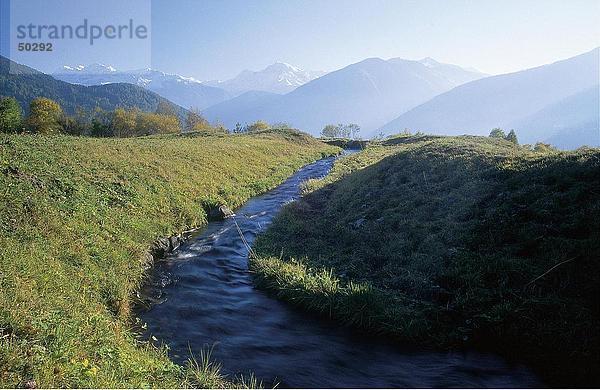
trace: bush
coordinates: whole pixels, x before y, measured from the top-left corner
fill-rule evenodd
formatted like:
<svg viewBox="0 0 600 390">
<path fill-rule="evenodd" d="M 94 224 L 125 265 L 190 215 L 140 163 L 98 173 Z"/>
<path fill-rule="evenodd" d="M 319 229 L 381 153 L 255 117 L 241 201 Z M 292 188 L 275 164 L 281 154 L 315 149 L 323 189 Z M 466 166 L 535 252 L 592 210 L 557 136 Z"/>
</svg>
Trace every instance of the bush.
<svg viewBox="0 0 600 390">
<path fill-rule="evenodd" d="M 257 121 L 253 123 L 250 125 L 246 126 L 246 132 L 250 133 L 269 129 L 272 127 L 266 122 L 261 120 L 257 120 Z"/>
<path fill-rule="evenodd" d="M 533 150 L 536 152 L 543 153 L 547 153 L 558 152 L 557 148 L 551 145 L 546 143 L 539 142 L 534 145 Z"/>
</svg>

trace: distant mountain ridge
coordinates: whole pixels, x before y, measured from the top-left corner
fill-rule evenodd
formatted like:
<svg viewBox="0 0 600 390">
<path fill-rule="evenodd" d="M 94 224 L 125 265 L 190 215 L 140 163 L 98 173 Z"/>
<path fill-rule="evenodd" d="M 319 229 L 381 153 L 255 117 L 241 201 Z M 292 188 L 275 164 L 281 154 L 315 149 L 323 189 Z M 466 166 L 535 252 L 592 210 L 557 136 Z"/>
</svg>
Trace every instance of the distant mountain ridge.
<svg viewBox="0 0 600 390">
<path fill-rule="evenodd" d="M 226 127 L 233 129 L 237 123 L 243 124 L 252 122 L 251 120 L 245 121 L 241 119 L 237 120 L 236 118 L 253 118 L 260 119 L 263 115 L 262 108 L 277 101 L 282 96 L 275 93 L 261 91 L 248 91 L 238 96 L 210 107 L 203 111 L 203 115 L 212 122 L 224 123 Z"/>
<path fill-rule="evenodd" d="M 599 120 L 596 112 L 598 97 L 597 91 L 599 80 L 600 58 L 600 47 L 590 51 L 571 58 L 513 73 L 489 77 L 467 83 L 441 94 L 401 115 L 380 128 L 384 133 L 394 133 L 406 128 L 429 133 L 450 135 L 467 134 L 485 135 L 494 127 L 515 128 L 522 144 L 562 138 L 558 132 L 578 129 L 588 135 L 600 132 Z M 578 144 L 598 145 L 598 137 L 583 137 L 577 136 Z M 551 113 L 555 117 L 556 128 L 544 118 Z M 580 103 L 582 110 L 573 104 L 574 99 Z M 559 115 L 563 105 L 567 116 Z M 567 147 L 567 143 L 561 142 L 558 147 Z M 546 129 L 540 128 L 540 123 L 545 123 Z M 588 124 L 581 128 L 583 122 Z"/>
<path fill-rule="evenodd" d="M 135 70 L 121 71 L 109 65 L 103 64 L 95 64 L 70 66 L 66 65 L 51 74 L 56 78 L 74 84 L 79 84 L 89 86 L 116 83 L 128 83 L 138 85 L 156 93 L 186 108 L 192 108 L 204 109 L 250 91 L 260 91 L 281 94 L 286 93 L 326 73 L 325 72 L 307 71 L 286 63 L 279 62 L 259 71 L 242 71 L 239 75 L 232 79 L 224 81 L 212 81 L 202 82 L 192 77 L 187 77 L 175 74 L 171 74 L 150 68 Z"/>
<path fill-rule="evenodd" d="M 522 139 L 527 142 L 543 141 L 564 149 L 574 149 L 583 145 L 599 147 L 600 143 L 600 85 L 595 85 L 547 106 L 531 115 L 511 123 L 506 127 L 520 130 L 523 134 Z"/>
<path fill-rule="evenodd" d="M 224 89 L 230 94 L 234 96 L 238 96 L 249 91 L 258 91 L 282 94 L 290 92 L 298 87 L 326 74 L 326 72 L 318 71 L 308 71 L 283 62 L 277 62 L 259 71 L 244 70 L 237 77 L 224 81 L 210 81 L 203 83 L 207 85 Z"/>
<path fill-rule="evenodd" d="M 145 69 L 126 71 L 120 71 L 109 65 L 99 64 L 90 64 L 92 65 L 65 66 L 51 74 L 56 78 L 74 84 L 79 84 L 87 86 L 102 85 L 117 83 L 130 83 L 145 88 L 162 96 L 185 108 L 192 107 L 202 109 L 228 99 L 230 95 L 221 89 L 208 86 L 191 77 L 186 77 L 174 74 L 170 74 L 149 68 Z"/>
<path fill-rule="evenodd" d="M 238 123 L 248 123 L 260 119 L 272 122 L 287 122 L 291 125 L 317 135 L 325 124 L 332 123 L 358 123 L 363 129 L 362 136 L 369 136 L 377 128 L 398 115 L 464 82 L 473 80 L 486 76 L 481 73 L 465 70 L 457 66 L 438 63 L 430 59 L 424 63 L 417 61 L 398 59 L 383 60 L 378 58 L 370 58 L 335 71 L 313 80 L 280 97 L 262 95 L 230 100 L 203 111 L 209 120 L 221 120 L 228 128 Z"/>
<path fill-rule="evenodd" d="M 53 73 L 59 80 L 30 68 L 0 57 L 0 95 L 15 96 L 25 110 L 33 97 L 45 96 L 58 101 L 68 113 L 73 113 L 76 107 L 91 109 L 98 107 L 109 110 L 119 107 L 137 107 L 145 111 L 153 111 L 161 100 L 170 103 L 166 98 L 172 97 L 178 112 L 183 116 L 186 110 L 179 106 L 200 108 L 209 121 L 219 121 L 229 128 L 261 119 L 270 122 L 285 122 L 316 135 L 328 123 L 357 123 L 362 127 L 361 136 L 367 138 L 380 131 L 389 134 L 407 129 L 436 134 L 488 134 L 492 127 L 515 128 L 521 143 L 550 142 L 561 148 L 573 148 L 583 145 L 600 146 L 600 47 L 589 52 L 567 59 L 510 74 L 488 76 L 475 70 L 442 63 L 428 57 L 418 60 L 370 58 L 318 77 L 318 72 L 308 72 L 285 63 L 276 63 L 259 72 L 245 71 L 233 79 L 216 83 L 222 87 L 214 87 L 193 78 L 170 74 L 151 69 L 120 71 L 109 65 L 101 64 L 66 66 Z"/>
<path fill-rule="evenodd" d="M 459 85 L 488 76 L 487 74 L 471 68 L 464 68 L 457 65 L 441 63 L 429 57 L 426 57 L 417 61 L 427 67 L 443 76 L 456 85 Z M 394 59 L 398 61 L 403 59 Z"/>
<path fill-rule="evenodd" d="M 182 116 L 186 113 L 185 109 L 174 104 L 160 95 L 133 84 L 120 83 L 92 86 L 77 85 L 62 81 L 31 68 L 14 62 L 0 55 L 0 96 L 11 96 L 16 98 L 23 110 L 27 111 L 30 101 L 37 97 L 46 97 L 57 101 L 66 113 L 71 114 L 75 113 L 76 108 L 82 108 L 89 111 L 93 110 L 97 107 L 107 110 L 113 110 L 118 107 L 136 107 L 143 111 L 154 111 L 161 102 L 171 105 Z"/>
</svg>

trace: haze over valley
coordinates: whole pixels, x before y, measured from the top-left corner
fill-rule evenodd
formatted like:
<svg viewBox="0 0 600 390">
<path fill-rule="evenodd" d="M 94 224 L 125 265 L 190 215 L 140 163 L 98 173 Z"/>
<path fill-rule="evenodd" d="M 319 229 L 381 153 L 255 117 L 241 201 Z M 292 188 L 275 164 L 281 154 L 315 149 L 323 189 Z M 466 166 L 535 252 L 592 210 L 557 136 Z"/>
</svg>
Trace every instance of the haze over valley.
<svg viewBox="0 0 600 390">
<path fill-rule="evenodd" d="M 182 107 L 199 109 L 209 121 L 220 123 L 232 130 L 237 124 L 245 125 L 261 120 L 271 123 L 285 123 L 318 136 L 326 124 L 355 123 L 361 127 L 361 136 L 365 138 L 407 130 L 438 134 L 486 134 L 494 127 L 515 129 L 524 143 L 549 142 L 561 148 L 573 148 L 583 145 L 596 146 L 600 143 L 598 105 L 598 48 L 575 57 L 505 75 L 488 75 L 471 68 L 441 63 L 429 57 L 417 60 L 369 58 L 331 72 L 307 71 L 280 61 L 258 71 L 244 70 L 232 79 L 221 81 L 205 81 L 152 69 L 121 71 L 109 65 L 96 64 L 71 66 L 66 65 L 52 73 L 55 78 L 74 84 L 89 86 L 119 83 L 130 83 L 154 92 Z"/>
</svg>

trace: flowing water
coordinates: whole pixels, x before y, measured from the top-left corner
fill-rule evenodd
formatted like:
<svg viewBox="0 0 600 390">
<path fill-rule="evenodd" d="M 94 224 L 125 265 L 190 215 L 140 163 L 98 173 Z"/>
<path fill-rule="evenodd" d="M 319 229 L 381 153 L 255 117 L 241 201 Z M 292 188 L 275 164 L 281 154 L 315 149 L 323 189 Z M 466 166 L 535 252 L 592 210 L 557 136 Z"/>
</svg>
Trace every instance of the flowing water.
<svg viewBox="0 0 600 390">
<path fill-rule="evenodd" d="M 339 387 L 386 388 L 411 387 L 540 387 L 538 379 L 526 367 L 510 363 L 495 355 L 476 352 L 447 352 L 416 350 L 396 345 L 386 345 L 385 340 L 372 338 L 307 314 L 274 299 L 254 288 L 247 266 L 248 253 L 232 218 L 223 221 L 212 222 L 189 238 L 179 249 L 169 255 L 154 268 L 153 281 L 144 294 L 155 302 L 148 311 L 139 313 L 140 318 L 148 324 L 147 332 L 170 346 L 170 356 L 177 362 L 184 362 L 189 356 L 190 349 L 197 357 L 203 348 L 213 346 L 213 359 L 222 363 L 224 372 L 232 375 L 254 373 L 267 387 L 278 382 L 280 387 Z M 299 196 L 299 186 L 305 179 L 323 177 L 331 168 L 333 157 L 306 166 L 274 190 L 250 200 L 236 212 L 235 218 L 250 246 L 257 235 L 267 226 L 281 207 Z"/>
</svg>

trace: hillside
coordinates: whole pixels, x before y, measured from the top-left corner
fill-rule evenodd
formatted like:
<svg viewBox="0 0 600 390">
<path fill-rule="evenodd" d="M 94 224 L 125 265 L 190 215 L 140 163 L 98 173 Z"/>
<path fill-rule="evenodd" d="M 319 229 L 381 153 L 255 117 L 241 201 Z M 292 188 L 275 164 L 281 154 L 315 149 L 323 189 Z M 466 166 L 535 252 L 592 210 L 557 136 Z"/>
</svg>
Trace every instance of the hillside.
<svg viewBox="0 0 600 390">
<path fill-rule="evenodd" d="M 157 94 L 135 85 L 129 84 L 112 84 L 93 86 L 76 85 L 61 81 L 23 65 L 17 64 L 5 58 L 0 56 L 0 96 L 11 96 L 16 98 L 26 112 L 32 99 L 40 96 L 49 98 L 58 102 L 66 113 L 71 114 L 75 113 L 76 108 L 80 107 L 89 111 L 99 107 L 105 110 L 113 110 L 118 107 L 125 107 L 129 108 L 136 107 L 143 111 L 154 111 L 161 101 L 171 105 L 183 116 L 185 110 Z"/>
<path fill-rule="evenodd" d="M 555 132 L 550 128 L 547 133 L 540 134 L 540 128 L 530 122 L 525 122 L 527 118 L 573 95 L 597 86 L 599 81 L 598 77 L 600 47 L 589 52 L 564 60 L 523 71 L 476 80 L 450 90 L 407 112 L 385 125 L 380 130 L 389 134 L 408 128 L 414 131 L 423 131 L 427 133 L 453 135 L 464 134 L 487 135 L 492 128 L 501 127 L 510 129 L 513 125 L 523 143 L 533 143 L 539 141 L 547 141 Z M 597 143 L 597 139 L 586 138 L 578 146 L 584 144 L 592 145 Z M 577 126 L 577 122 L 563 122 L 563 127 Z"/>
<path fill-rule="evenodd" d="M 271 122 L 285 122 L 314 134 L 318 134 L 327 123 L 357 123 L 363 128 L 362 136 L 370 137 L 375 129 L 401 113 L 426 101 L 439 94 L 457 86 L 459 82 L 466 79 L 471 80 L 482 77 L 482 74 L 462 70 L 458 67 L 437 65 L 431 63 L 398 59 L 384 60 L 376 58 L 371 58 L 330 73 L 305 84 L 278 98 L 256 103 L 252 111 L 248 111 L 244 105 L 238 106 L 239 101 L 233 100 L 219 104 L 219 112 L 229 114 L 218 118 L 228 127 L 233 126 L 236 122 L 249 123 L 261 119 Z M 205 111 L 209 120 L 217 119 L 210 108 Z M 456 75 L 461 72 L 461 78 Z"/>
<path fill-rule="evenodd" d="M 596 368 L 600 361 L 600 309 L 598 305 L 600 265 L 600 149 L 589 149 L 576 152 L 535 152 L 501 140 L 479 137 L 396 137 L 338 161 L 329 177 L 306 183 L 306 196 L 285 208 L 254 246 L 257 256 L 250 261 L 257 285 L 298 306 L 403 342 L 438 347 L 485 348 L 523 359 L 541 372 L 549 386 L 597 386 L 600 382 Z"/>
<path fill-rule="evenodd" d="M 206 223 L 206 207 L 223 203 L 234 209 L 251 197 L 276 186 L 301 166 L 338 150 L 303 134 L 291 131 L 275 131 L 249 135 L 202 136 L 195 134 L 118 139 L 59 136 L 0 135 L 0 309 L 0 388 L 24 387 L 135 388 L 223 387 L 228 385 L 212 366 L 182 368 L 170 362 L 165 351 L 138 339 L 132 330 L 131 306 L 152 260 L 147 254 L 151 244 L 159 237 L 167 237 Z"/>
</svg>

